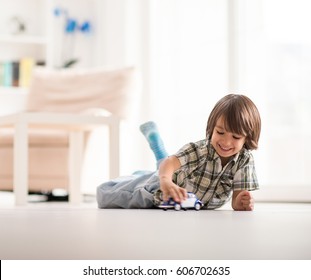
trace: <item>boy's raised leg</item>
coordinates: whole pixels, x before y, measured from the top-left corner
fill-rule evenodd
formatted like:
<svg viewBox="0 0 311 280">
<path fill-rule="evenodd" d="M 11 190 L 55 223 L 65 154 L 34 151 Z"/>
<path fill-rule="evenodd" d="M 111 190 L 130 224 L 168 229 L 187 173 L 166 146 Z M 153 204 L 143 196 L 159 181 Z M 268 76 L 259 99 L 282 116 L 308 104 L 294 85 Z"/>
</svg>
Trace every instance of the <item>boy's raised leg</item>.
<svg viewBox="0 0 311 280">
<path fill-rule="evenodd" d="M 150 121 L 145 123 L 140 126 L 140 130 L 147 140 L 151 149 L 153 152 L 156 158 L 157 162 L 157 166 L 158 168 L 160 162 L 165 158 L 169 155 L 168 154 L 166 150 L 162 139 L 159 133 L 157 126 L 154 122 Z"/>
</svg>

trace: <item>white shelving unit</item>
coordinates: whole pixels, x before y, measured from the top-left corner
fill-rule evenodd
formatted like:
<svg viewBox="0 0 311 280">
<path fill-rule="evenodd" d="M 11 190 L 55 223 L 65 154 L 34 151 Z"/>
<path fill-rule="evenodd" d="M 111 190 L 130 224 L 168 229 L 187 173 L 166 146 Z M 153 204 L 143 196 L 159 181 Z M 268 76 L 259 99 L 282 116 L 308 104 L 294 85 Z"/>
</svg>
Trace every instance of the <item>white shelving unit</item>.
<svg viewBox="0 0 311 280">
<path fill-rule="evenodd" d="M 0 36 L 0 41 L 1 43 L 22 44 L 42 45 L 44 46 L 47 45 L 47 39 L 41 36 L 29 35 L 18 35 L 20 36 L 12 35 L 4 35 Z"/>
<path fill-rule="evenodd" d="M 0 62 L 11 61 L 18 61 L 25 57 L 29 57 L 33 58 L 37 61 L 44 61 L 48 67 L 52 60 L 48 56 L 52 54 L 52 46 L 49 44 L 51 33 L 49 29 L 49 12 L 53 0 L 16 0 L 8 1 L 0 0 L 1 4 L 0 15 Z M 26 88 L 0 85 L 0 115 L 22 111 L 25 107 L 28 88 Z"/>
<path fill-rule="evenodd" d="M 14 0 L 8 1 L 0 0 L 0 62 L 11 61 L 18 61 L 25 57 L 30 57 L 37 61 L 44 62 L 46 67 L 54 68 L 59 67 L 64 60 L 64 48 L 67 47 L 66 52 L 79 59 L 79 65 L 76 67 L 91 67 L 95 65 L 94 53 L 94 47 L 95 37 L 94 32 L 87 34 L 81 34 L 80 29 L 72 36 L 66 36 L 64 29 L 64 25 L 66 21 L 65 15 L 71 18 L 76 19 L 78 24 L 82 24 L 86 19 L 91 22 L 93 30 L 96 24 L 97 10 L 98 0 L 84 0 L 80 1 L 64 0 Z M 22 110 L 25 103 L 27 88 L 11 87 L 5 87 L 0 85 L 0 114 Z M 53 13 L 55 8 L 59 8 L 64 13 L 58 17 Z M 23 24 L 24 30 L 20 29 Z"/>
<path fill-rule="evenodd" d="M 3 0 L 0 1 L 6 3 L 1 3 L 0 16 L 0 60 L 17 60 L 24 57 L 29 56 L 39 60 L 50 61 L 47 55 L 52 52 L 48 49 L 53 47 L 48 43 L 50 42 L 51 30 L 49 30 L 50 13 L 51 8 L 53 4 L 53 0 L 13 0 L 8 2 Z"/>
</svg>

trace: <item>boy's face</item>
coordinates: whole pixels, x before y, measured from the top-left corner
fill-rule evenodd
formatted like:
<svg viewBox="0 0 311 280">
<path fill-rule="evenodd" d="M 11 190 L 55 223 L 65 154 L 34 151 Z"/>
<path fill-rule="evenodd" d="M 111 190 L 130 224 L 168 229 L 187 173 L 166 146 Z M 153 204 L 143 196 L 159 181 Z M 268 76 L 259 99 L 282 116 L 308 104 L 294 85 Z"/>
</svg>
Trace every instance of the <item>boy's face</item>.
<svg viewBox="0 0 311 280">
<path fill-rule="evenodd" d="M 226 130 L 225 127 L 223 118 L 222 117 L 217 120 L 211 139 L 211 143 L 217 153 L 220 157 L 222 161 L 222 163 L 226 163 L 230 158 L 231 157 L 236 154 L 242 149 L 245 142 L 246 138 L 244 135 L 240 135 L 232 133 Z"/>
</svg>

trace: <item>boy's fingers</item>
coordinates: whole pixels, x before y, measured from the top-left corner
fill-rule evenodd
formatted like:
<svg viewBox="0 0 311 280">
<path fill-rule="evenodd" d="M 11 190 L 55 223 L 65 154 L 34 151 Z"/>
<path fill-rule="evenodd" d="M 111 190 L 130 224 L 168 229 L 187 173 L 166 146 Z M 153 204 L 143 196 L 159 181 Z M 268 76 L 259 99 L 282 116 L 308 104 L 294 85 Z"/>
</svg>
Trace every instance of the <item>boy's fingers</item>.
<svg viewBox="0 0 311 280">
<path fill-rule="evenodd" d="M 176 193 L 175 189 L 171 189 L 170 194 L 174 201 L 179 202 L 179 198 L 177 193 Z"/>
<path fill-rule="evenodd" d="M 254 206 L 253 201 L 253 199 L 246 199 L 241 201 L 243 206 L 245 210 L 253 210 Z"/>
<path fill-rule="evenodd" d="M 169 197 L 167 193 L 165 192 L 164 191 L 162 197 L 163 201 L 168 201 Z"/>
<path fill-rule="evenodd" d="M 240 192 L 239 196 L 240 195 L 242 197 L 251 197 L 251 196 L 250 192 L 245 190 L 245 191 Z"/>
<path fill-rule="evenodd" d="M 183 188 L 179 188 L 180 196 L 181 199 L 184 200 L 187 198 L 187 190 Z"/>
<path fill-rule="evenodd" d="M 183 188 L 178 187 L 180 188 L 178 190 L 179 194 L 179 198 L 181 202 L 182 201 L 186 200 L 188 196 L 187 194 L 187 190 Z"/>
<path fill-rule="evenodd" d="M 240 195 L 240 199 L 241 203 L 250 203 L 251 200 L 252 202 L 253 198 L 250 192 L 246 191 L 244 191 L 239 194 Z"/>
<path fill-rule="evenodd" d="M 174 188 L 174 201 L 179 202 L 181 202 L 183 200 L 183 196 L 180 189 L 176 189 L 176 191 Z"/>
<path fill-rule="evenodd" d="M 245 210 L 253 210 L 254 209 L 254 205 L 255 204 L 251 203 L 245 206 Z"/>
<path fill-rule="evenodd" d="M 174 201 L 179 202 L 180 202 L 186 199 L 187 197 L 187 191 L 184 189 L 179 187 L 175 189 L 171 189 L 171 197 L 172 197 Z"/>
</svg>

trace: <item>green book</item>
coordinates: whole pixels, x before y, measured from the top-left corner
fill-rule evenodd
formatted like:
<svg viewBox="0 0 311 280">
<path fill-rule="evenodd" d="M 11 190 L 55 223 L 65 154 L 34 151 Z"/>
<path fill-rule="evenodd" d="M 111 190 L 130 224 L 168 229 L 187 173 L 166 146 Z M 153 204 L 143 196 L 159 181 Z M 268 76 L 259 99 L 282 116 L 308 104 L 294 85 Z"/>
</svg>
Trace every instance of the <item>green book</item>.
<svg viewBox="0 0 311 280">
<path fill-rule="evenodd" d="M 13 68 L 12 63 L 13 62 L 7 61 L 5 62 L 4 63 L 4 80 L 3 84 L 5 87 L 9 87 L 12 86 L 13 80 Z"/>
</svg>

